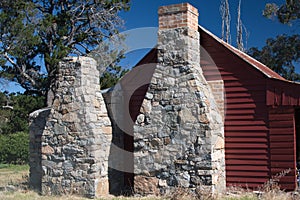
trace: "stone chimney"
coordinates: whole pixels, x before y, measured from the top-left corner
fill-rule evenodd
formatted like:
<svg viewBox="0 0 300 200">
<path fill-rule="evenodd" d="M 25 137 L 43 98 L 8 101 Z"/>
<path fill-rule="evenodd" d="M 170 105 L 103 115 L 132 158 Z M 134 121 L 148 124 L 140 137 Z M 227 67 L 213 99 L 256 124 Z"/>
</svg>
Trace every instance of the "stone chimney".
<svg viewBox="0 0 300 200">
<path fill-rule="evenodd" d="M 200 62 L 200 39 L 198 29 L 198 10 L 187 3 L 159 7 L 159 20 L 157 65 L 152 78 L 134 127 L 134 188 L 136 193 L 145 194 L 169 191 L 178 187 L 189 188 L 193 190 L 208 190 L 212 193 L 222 192 L 225 188 L 224 126 L 222 118 L 210 88 L 202 73 Z"/>
<path fill-rule="evenodd" d="M 54 101 L 51 108 L 37 111 L 31 114 L 30 137 L 30 156 L 29 160 L 30 170 L 30 186 L 44 195 L 67 195 L 71 194 L 84 196 L 92 198 L 109 194 L 108 168 L 108 160 L 112 137 L 112 131 L 111 124 L 102 95 L 99 90 L 99 72 L 97 68 L 97 64 L 94 59 L 86 57 L 68 57 L 60 62 L 59 67 L 57 81 L 57 89 Z"/>
<path fill-rule="evenodd" d="M 169 62 L 172 64 L 184 64 L 184 62 L 192 63 L 195 65 L 200 65 L 200 47 L 198 27 L 198 10 L 194 7 L 187 3 L 173 5 L 160 7 L 158 11 L 159 17 L 158 47 L 160 51 L 159 50 L 158 61 L 160 62 L 163 60 L 164 63 Z M 177 45 L 171 47 L 170 45 Z M 176 61 L 173 59 L 177 57 Z"/>
</svg>

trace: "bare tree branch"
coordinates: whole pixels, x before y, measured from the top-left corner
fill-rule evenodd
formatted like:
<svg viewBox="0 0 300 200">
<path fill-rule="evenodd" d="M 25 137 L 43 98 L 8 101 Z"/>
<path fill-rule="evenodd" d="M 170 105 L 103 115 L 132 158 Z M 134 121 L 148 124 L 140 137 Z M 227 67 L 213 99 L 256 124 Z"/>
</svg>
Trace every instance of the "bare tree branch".
<svg viewBox="0 0 300 200">
<path fill-rule="evenodd" d="M 24 77 L 26 79 L 32 83 L 32 85 L 35 85 L 33 86 L 37 85 L 35 80 L 30 76 L 26 73 L 26 68 L 25 66 L 21 66 L 21 67 L 9 56 L 7 52 L 6 53 L 5 51 L 4 56 L 13 66 L 17 68 L 20 73 L 20 75 Z"/>
<path fill-rule="evenodd" d="M 242 51 L 246 50 L 244 49 L 243 38 L 243 25 L 241 19 L 241 0 L 239 0 L 238 10 L 237 23 L 237 48 Z"/>
<path fill-rule="evenodd" d="M 129 0 L 100 1 L 72 0 L 30 0 L 26 1 L 18 0 L 13 1 L 7 1 L 0 9 L 0 14 L 4 13 L 4 15 L 0 15 L 0 36 L 1 40 L 0 45 L 1 61 L 6 60 L 10 65 L 4 67 L 6 71 L 1 75 L 11 73 L 15 80 L 22 84 L 25 89 L 33 89 L 47 91 L 55 81 L 59 61 L 64 57 L 75 53 L 81 56 L 85 56 L 92 51 L 97 51 L 101 49 L 96 47 L 105 40 L 113 35 L 117 34 L 119 29 L 124 24 L 118 15 L 118 11 L 129 9 Z M 47 72 L 46 76 L 43 75 L 36 61 L 38 59 L 42 59 L 41 63 L 45 66 Z M 5 48 L 11 45 L 11 49 L 4 56 Z M 112 53 L 114 58 L 118 54 L 110 49 L 107 54 Z M 38 84 L 43 81 L 42 89 Z M 113 59 L 108 60 L 113 61 Z"/>
<path fill-rule="evenodd" d="M 229 5 L 228 0 L 221 0 L 220 11 L 222 19 L 222 38 L 225 42 L 230 43 L 231 43 L 230 25 L 230 16 Z"/>
</svg>

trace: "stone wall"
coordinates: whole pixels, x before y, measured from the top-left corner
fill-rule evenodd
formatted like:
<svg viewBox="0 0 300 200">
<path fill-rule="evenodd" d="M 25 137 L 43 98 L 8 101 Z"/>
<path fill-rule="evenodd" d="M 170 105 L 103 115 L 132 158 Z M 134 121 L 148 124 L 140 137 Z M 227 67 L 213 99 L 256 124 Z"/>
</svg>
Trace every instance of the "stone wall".
<svg viewBox="0 0 300 200">
<path fill-rule="evenodd" d="M 208 189 L 212 192 L 222 192 L 225 188 L 225 165 L 223 120 L 212 92 L 202 73 L 200 62 L 200 45 L 198 27 L 198 10 L 186 3 L 168 6 L 164 6 L 159 9 L 158 60 L 158 64 L 155 70 L 134 127 L 134 171 L 135 175 L 134 188 L 136 193 L 145 194 L 154 194 L 164 192 L 175 187 L 183 187 L 195 190 L 200 187 Z"/>
<path fill-rule="evenodd" d="M 41 191 L 43 172 L 42 165 L 41 160 L 42 162 L 42 151 L 41 153 L 42 139 L 43 131 L 46 125 L 46 122 L 51 110 L 50 108 L 44 108 L 46 109 L 41 109 L 30 114 L 30 135 L 29 142 L 30 140 L 29 151 L 29 156 L 30 174 L 29 181 L 32 188 L 40 192 Z"/>
<path fill-rule="evenodd" d="M 66 58 L 59 66 L 59 71 L 57 81 L 57 89 L 52 107 L 47 110 L 37 111 L 31 115 L 30 140 L 30 183 L 32 187 L 38 190 L 45 195 L 78 194 L 89 197 L 93 197 L 108 194 L 108 160 L 112 135 L 111 137 L 112 130 L 110 120 L 108 117 L 105 104 L 102 96 L 100 92 L 99 81 L 99 73 L 96 62 L 92 58 L 81 57 L 77 58 Z"/>
<path fill-rule="evenodd" d="M 105 94 L 105 103 L 100 91 L 99 82 L 99 73 L 96 62 L 92 59 L 84 57 L 74 58 L 67 58 L 60 63 L 57 81 L 57 89 L 52 107 L 31 113 L 30 142 L 30 185 L 43 194 L 76 194 L 93 197 L 104 195 L 109 193 L 120 194 L 128 186 L 133 187 L 135 194 L 161 194 L 177 187 L 189 188 L 193 190 L 200 189 L 207 189 L 214 193 L 222 192 L 225 188 L 224 120 L 224 104 L 223 81 L 206 82 L 200 64 L 200 45 L 198 27 L 198 11 L 188 3 L 164 6 L 159 9 L 158 55 L 157 63 L 134 67 L 115 87 Z M 134 172 L 134 183 L 129 180 Z"/>
</svg>

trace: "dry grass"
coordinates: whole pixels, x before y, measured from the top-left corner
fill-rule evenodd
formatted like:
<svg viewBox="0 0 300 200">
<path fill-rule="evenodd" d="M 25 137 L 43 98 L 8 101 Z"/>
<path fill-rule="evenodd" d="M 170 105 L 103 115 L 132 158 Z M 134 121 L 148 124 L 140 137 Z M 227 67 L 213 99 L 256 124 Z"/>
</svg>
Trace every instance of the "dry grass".
<svg viewBox="0 0 300 200">
<path fill-rule="evenodd" d="M 27 184 L 29 171 L 29 166 L 27 165 L 5 165 L 1 164 L 0 167 L 0 188 L 2 188 L 8 186 L 8 185 L 13 186 L 19 187 L 22 185 Z"/>
<path fill-rule="evenodd" d="M 191 192 L 187 189 L 183 188 L 176 188 L 164 197 L 150 197 L 152 196 L 144 197 L 120 197 L 110 196 L 103 198 L 99 198 L 99 200 L 162 200 L 166 199 L 173 200 L 300 200 L 300 195 L 293 193 L 288 193 L 281 190 L 278 185 L 278 180 L 282 177 L 286 175 L 288 171 L 281 173 L 273 179 L 267 182 L 258 192 L 254 193 L 252 191 L 239 188 L 230 188 L 227 193 L 221 196 L 217 197 L 211 196 L 204 188 L 194 191 L 196 192 Z M 28 176 L 29 172 L 29 166 L 8 166 L 0 165 L 0 199 L 7 200 L 87 200 L 89 199 L 75 196 L 41 196 L 34 192 L 27 189 Z"/>
<path fill-rule="evenodd" d="M 210 189 L 205 187 L 206 186 L 199 186 L 193 193 L 189 188 L 177 187 L 167 192 L 164 197 L 165 199 L 176 200 L 216 200 L 220 199 L 220 197 L 214 196 L 211 194 Z"/>
<path fill-rule="evenodd" d="M 8 192 L 9 191 L 4 192 L 0 192 L 0 199 L 13 200 L 74 200 L 86 200 L 83 198 L 72 196 L 67 196 L 55 197 L 51 197 L 41 196 L 34 192 L 30 191 L 22 191 L 18 190 L 20 191 Z"/>
<path fill-rule="evenodd" d="M 29 166 L 27 165 L 22 166 L 14 165 L 4 165 L 0 164 L 0 199 L 3 200 L 89 200 L 89 199 L 72 195 L 68 196 L 40 196 L 35 192 L 28 190 L 28 185 Z M 146 197 L 136 198 L 108 196 L 104 198 L 99 198 L 99 200 L 161 200 L 165 198 L 159 197 Z"/>
<path fill-rule="evenodd" d="M 220 199 L 225 200 L 300 200 L 300 198 L 299 194 L 292 192 L 285 192 L 281 190 L 271 190 L 267 192 L 261 191 L 251 192 L 253 191 L 248 191 L 238 188 L 240 189 L 235 189 L 240 191 L 238 193 L 234 192 L 228 192 L 228 194 L 222 198 Z"/>
<path fill-rule="evenodd" d="M 74 196 L 41 196 L 34 192 L 30 191 L 25 192 L 23 191 L 20 191 L 16 192 L 7 192 L 1 193 L 0 191 L 0 199 L 7 200 L 90 200 L 90 199 Z M 107 197 L 103 198 L 98 198 L 98 200 L 161 200 L 164 198 L 152 197 L 135 198 L 123 197 Z"/>
<path fill-rule="evenodd" d="M 258 191 L 251 191 L 239 188 L 231 188 L 231 190 L 229 190 L 229 195 L 224 199 L 229 200 L 300 200 L 300 196 L 298 192 L 286 192 L 280 189 L 280 187 L 279 182 L 281 178 L 287 175 L 290 171 L 290 169 L 281 172 L 276 175 L 271 179 L 264 184 Z"/>
</svg>

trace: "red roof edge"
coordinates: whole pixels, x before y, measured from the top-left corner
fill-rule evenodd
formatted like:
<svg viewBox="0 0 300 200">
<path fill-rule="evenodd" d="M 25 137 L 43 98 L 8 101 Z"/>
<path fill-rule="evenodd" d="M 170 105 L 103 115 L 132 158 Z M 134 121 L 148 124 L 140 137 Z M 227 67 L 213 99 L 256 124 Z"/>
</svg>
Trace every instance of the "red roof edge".
<svg viewBox="0 0 300 200">
<path fill-rule="evenodd" d="M 253 58 L 247 54 L 241 51 L 229 44 L 222 40 L 218 37 L 203 27 L 199 25 L 198 28 L 198 32 L 203 31 L 215 40 L 221 44 L 227 49 L 255 68 L 265 75 L 268 78 L 282 81 L 295 84 L 300 85 L 300 82 L 289 81 L 278 74 L 262 63 Z M 156 46 L 148 52 L 136 65 L 135 67 L 136 67 L 143 64 L 150 63 L 156 63 L 157 61 L 157 46 Z"/>
<path fill-rule="evenodd" d="M 264 74 L 266 76 L 269 78 L 280 79 L 278 80 L 286 81 L 290 82 L 278 74 L 262 63 L 253 58 L 247 54 L 241 51 L 229 44 L 222 40 L 218 37 L 213 34 L 212 33 L 201 26 L 199 24 L 199 31 L 203 31 L 225 47 L 226 48 L 248 63 Z"/>
</svg>

